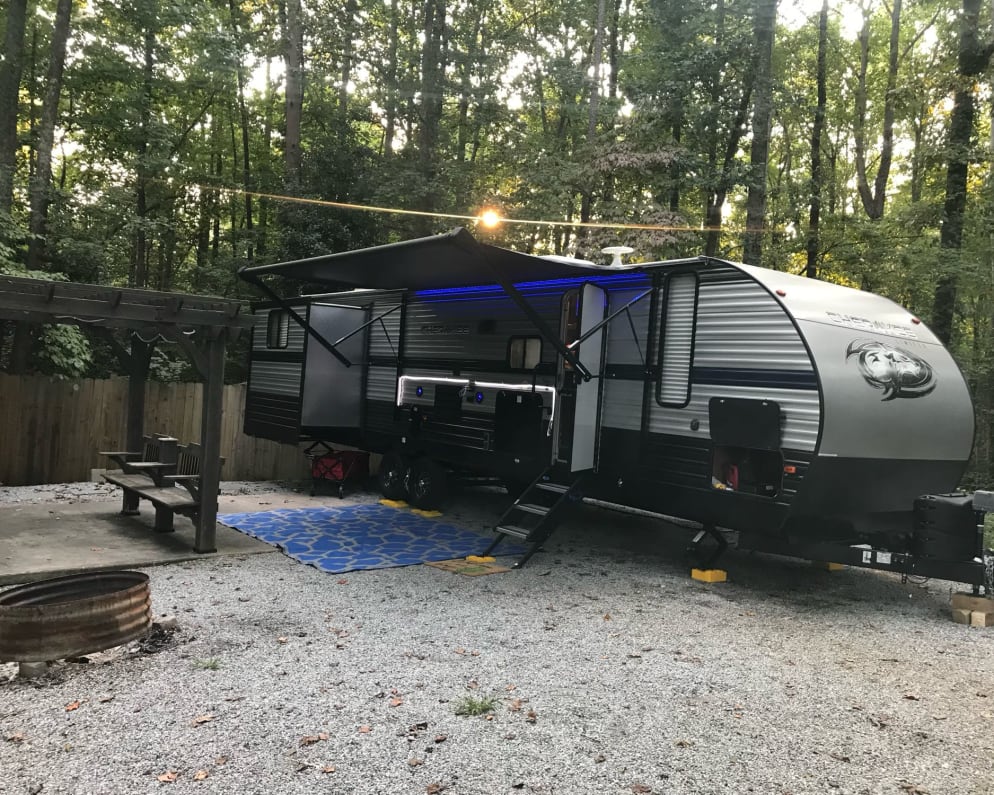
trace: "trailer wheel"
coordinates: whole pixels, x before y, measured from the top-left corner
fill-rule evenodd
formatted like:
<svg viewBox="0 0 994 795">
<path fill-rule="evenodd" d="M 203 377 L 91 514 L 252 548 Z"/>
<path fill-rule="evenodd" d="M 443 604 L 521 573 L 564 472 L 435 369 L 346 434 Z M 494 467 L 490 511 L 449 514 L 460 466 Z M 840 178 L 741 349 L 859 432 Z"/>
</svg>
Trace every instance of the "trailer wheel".
<svg viewBox="0 0 994 795">
<path fill-rule="evenodd" d="M 438 463 L 431 459 L 423 458 L 415 462 L 411 468 L 408 481 L 409 497 L 410 501 L 415 507 L 425 510 L 432 510 L 438 508 L 444 500 L 448 492 L 447 473 Z"/>
<path fill-rule="evenodd" d="M 410 466 L 407 460 L 398 452 L 388 452 L 382 459 L 379 470 L 379 485 L 381 492 L 386 499 L 401 500 L 408 498 L 406 480 Z"/>
</svg>

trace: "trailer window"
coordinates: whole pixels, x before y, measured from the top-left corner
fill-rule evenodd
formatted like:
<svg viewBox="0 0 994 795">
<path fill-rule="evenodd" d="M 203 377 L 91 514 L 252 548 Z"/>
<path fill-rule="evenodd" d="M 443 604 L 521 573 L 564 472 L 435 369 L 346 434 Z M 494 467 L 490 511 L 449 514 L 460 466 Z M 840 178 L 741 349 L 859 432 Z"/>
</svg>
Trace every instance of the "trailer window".
<svg viewBox="0 0 994 795">
<path fill-rule="evenodd" d="M 289 314 L 284 310 L 271 310 L 268 315 L 267 338 L 267 348 L 285 348 L 288 346 L 289 334 Z"/>
<path fill-rule="evenodd" d="M 691 375 L 696 327 L 698 281 L 695 273 L 674 273 L 667 276 L 663 286 L 663 299 L 661 305 L 658 369 L 658 378 L 656 386 L 656 399 L 660 405 L 672 407 L 685 407 L 690 399 Z"/>
<path fill-rule="evenodd" d="M 511 369 L 526 370 L 533 370 L 538 366 L 541 360 L 542 342 L 540 337 L 512 337 L 509 343 L 508 352 L 508 364 Z"/>
</svg>

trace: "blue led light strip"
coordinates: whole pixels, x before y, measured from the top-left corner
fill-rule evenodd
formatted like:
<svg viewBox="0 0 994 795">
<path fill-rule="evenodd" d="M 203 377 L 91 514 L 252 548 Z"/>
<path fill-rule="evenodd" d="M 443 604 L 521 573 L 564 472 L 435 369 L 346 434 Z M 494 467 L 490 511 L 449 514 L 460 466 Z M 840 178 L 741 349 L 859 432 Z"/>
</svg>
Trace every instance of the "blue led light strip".
<svg viewBox="0 0 994 795">
<path fill-rule="evenodd" d="M 628 283 L 638 283 L 647 281 L 649 277 L 642 272 L 606 275 L 595 275 L 534 281 L 515 283 L 514 287 L 520 290 L 525 290 L 544 287 L 564 287 L 579 286 L 588 282 L 600 284 L 618 285 Z M 415 291 L 415 295 L 420 297 L 462 295 L 489 292 L 503 292 L 503 288 L 496 284 L 487 285 L 430 289 Z"/>
</svg>

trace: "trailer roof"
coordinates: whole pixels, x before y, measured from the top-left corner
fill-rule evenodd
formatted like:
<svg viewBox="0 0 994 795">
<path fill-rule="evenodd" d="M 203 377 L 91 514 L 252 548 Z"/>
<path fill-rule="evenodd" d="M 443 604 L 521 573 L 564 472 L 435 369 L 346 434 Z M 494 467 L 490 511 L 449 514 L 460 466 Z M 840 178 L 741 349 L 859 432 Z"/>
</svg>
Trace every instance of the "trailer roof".
<svg viewBox="0 0 994 795">
<path fill-rule="evenodd" d="M 478 242 L 462 227 L 443 234 L 407 241 L 287 262 L 241 269 L 240 274 L 249 281 L 271 274 L 313 283 L 355 287 L 416 290 L 487 285 L 503 281 L 512 283 L 603 274 L 607 268 L 546 259 Z"/>
</svg>

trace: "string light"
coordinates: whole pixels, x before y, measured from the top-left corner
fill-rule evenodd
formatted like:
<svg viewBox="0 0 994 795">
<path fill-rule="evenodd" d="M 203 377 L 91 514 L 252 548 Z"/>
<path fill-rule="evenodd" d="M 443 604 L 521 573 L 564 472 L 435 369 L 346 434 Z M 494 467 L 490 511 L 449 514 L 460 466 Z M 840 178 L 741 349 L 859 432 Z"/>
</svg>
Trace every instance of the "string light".
<svg viewBox="0 0 994 795">
<path fill-rule="evenodd" d="M 479 219 L 483 226 L 490 228 L 496 228 L 503 220 L 499 214 L 494 209 L 486 209 L 480 214 Z"/>
<path fill-rule="evenodd" d="M 404 215 L 464 221 L 480 223 L 489 228 L 498 224 L 511 224 L 556 227 L 697 233 L 717 232 L 732 233 L 743 231 L 727 227 L 700 227 L 653 224 L 598 222 L 585 222 L 565 220 L 516 219 L 500 216 L 495 210 L 486 210 L 479 215 L 471 215 L 435 212 L 327 200 L 248 190 L 236 187 L 192 183 L 195 187 L 205 190 L 219 190 L 234 194 L 283 202 L 367 212 Z"/>
</svg>

